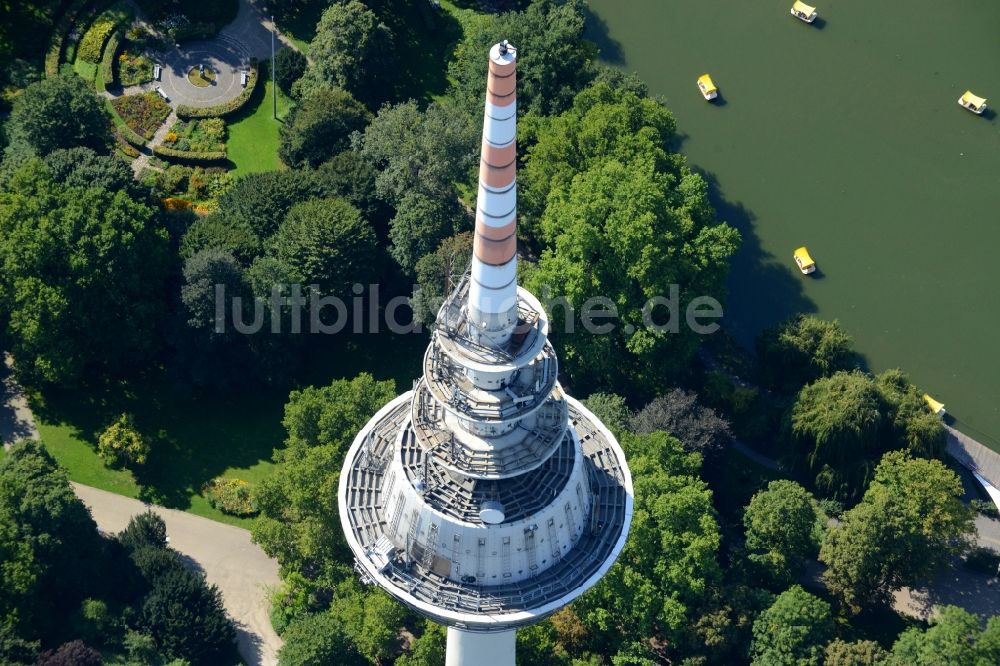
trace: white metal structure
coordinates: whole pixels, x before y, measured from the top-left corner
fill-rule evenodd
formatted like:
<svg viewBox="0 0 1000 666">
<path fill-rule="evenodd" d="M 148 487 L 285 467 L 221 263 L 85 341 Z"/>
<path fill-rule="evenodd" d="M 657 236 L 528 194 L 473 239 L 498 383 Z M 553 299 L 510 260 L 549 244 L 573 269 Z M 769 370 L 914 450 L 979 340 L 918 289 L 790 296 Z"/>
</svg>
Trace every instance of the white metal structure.
<svg viewBox="0 0 1000 666">
<path fill-rule="evenodd" d="M 504 41 L 490 50 L 473 264 L 439 311 L 434 333 L 424 358 L 423 375 L 413 389 L 384 406 L 357 435 L 346 457 L 339 485 L 340 519 L 362 580 L 376 584 L 413 609 L 448 627 L 448 666 L 513 666 L 515 628 L 536 622 L 564 606 L 598 582 L 615 561 L 625 543 L 633 511 L 632 482 L 623 453 L 614 436 L 591 412 L 563 392 L 557 380 L 558 360 L 548 340 L 548 320 L 538 300 L 516 284 L 516 50 Z"/>
</svg>

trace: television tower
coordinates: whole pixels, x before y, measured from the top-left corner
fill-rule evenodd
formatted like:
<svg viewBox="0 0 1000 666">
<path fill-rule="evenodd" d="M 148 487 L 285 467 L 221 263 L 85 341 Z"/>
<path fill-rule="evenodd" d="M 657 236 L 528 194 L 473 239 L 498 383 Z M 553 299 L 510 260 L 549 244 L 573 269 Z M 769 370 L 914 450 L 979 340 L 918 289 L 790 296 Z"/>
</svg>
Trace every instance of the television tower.
<svg viewBox="0 0 1000 666">
<path fill-rule="evenodd" d="M 576 599 L 607 573 L 625 544 L 633 512 L 632 482 L 622 449 L 610 431 L 580 403 L 564 393 L 557 380 L 557 357 L 548 339 L 548 319 L 537 298 L 516 284 L 516 49 L 504 40 L 490 49 L 472 266 L 441 307 L 423 363 L 423 375 L 410 390 L 383 407 L 357 435 L 346 457 L 339 484 L 339 515 L 360 576 L 418 612 L 447 627 L 447 666 L 514 666 L 516 627 L 535 623 Z"/>
</svg>

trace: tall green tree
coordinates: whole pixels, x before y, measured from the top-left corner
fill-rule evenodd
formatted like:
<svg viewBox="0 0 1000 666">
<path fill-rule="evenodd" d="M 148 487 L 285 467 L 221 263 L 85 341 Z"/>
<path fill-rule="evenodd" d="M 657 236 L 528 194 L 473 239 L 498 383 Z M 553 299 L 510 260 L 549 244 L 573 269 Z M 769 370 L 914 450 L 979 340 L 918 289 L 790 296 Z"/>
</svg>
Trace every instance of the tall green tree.
<svg viewBox="0 0 1000 666">
<path fill-rule="evenodd" d="M 821 492 L 842 500 L 854 500 L 862 491 L 882 454 L 890 450 L 902 449 L 921 456 L 940 456 L 944 448 L 945 434 L 940 422 L 925 406 L 916 389 L 902 373 L 892 369 L 876 377 L 856 370 L 851 372 L 840 372 L 820 379 L 802 389 L 789 413 L 790 439 L 789 461 L 794 468 L 815 475 L 816 486 Z"/>
<path fill-rule="evenodd" d="M 851 642 L 838 639 L 829 643 L 825 648 L 824 661 L 824 666 L 883 666 L 889 660 L 889 653 L 879 643 L 869 640 L 862 640 Z"/>
<path fill-rule="evenodd" d="M 823 516 L 814 497 L 804 488 L 793 481 L 783 479 L 770 482 L 766 489 L 755 494 L 746 508 L 743 519 L 750 560 L 759 564 L 778 581 L 784 583 L 790 582 L 800 570 L 806 559 L 815 557 L 818 553 L 824 529 Z"/>
<path fill-rule="evenodd" d="M 894 590 L 926 582 L 949 558 L 965 550 L 974 531 L 973 511 L 962 503 L 963 488 L 960 479 L 940 461 L 908 457 L 902 450 L 886 453 L 876 469 L 874 478 L 859 504 L 844 514 L 841 524 L 829 532 L 820 551 L 820 560 L 828 566 L 824 575 L 828 588 L 848 610 L 855 612 L 876 602 L 886 602 Z"/>
<path fill-rule="evenodd" d="M 103 545 L 96 526 L 87 509 L 72 491 L 65 472 L 38 441 L 22 439 L 11 447 L 0 462 L 0 608 L 0 625 L 19 641 L 6 637 L 0 643 L 0 650 L 23 648 L 25 643 L 40 639 L 48 643 L 62 632 L 67 621 L 83 599 L 96 593 L 104 581 L 101 563 Z M 16 657 L 0 654 L 2 662 Z"/>
<path fill-rule="evenodd" d="M 753 641 L 751 645 L 752 665 L 757 666 L 819 666 L 823 663 L 824 647 L 834 637 L 834 625 L 829 604 L 805 591 L 801 586 L 795 585 L 778 596 L 770 607 L 762 613 L 753 625 Z"/>
<path fill-rule="evenodd" d="M 346 296 L 354 283 L 366 284 L 375 274 L 374 267 L 377 247 L 375 234 L 369 222 L 363 219 L 359 211 L 344 199 L 312 199 L 293 206 L 273 237 L 268 242 L 271 255 L 289 267 L 309 285 L 316 284 L 323 294 Z"/>
<path fill-rule="evenodd" d="M 142 364 L 159 346 L 158 328 L 165 314 L 165 282 L 171 262 L 166 232 L 159 226 L 156 212 L 145 203 L 132 200 L 127 193 L 61 186 L 41 162 L 34 161 L 24 165 L 13 178 L 10 190 L 0 194 L 0 315 L 7 328 L 7 342 L 16 360 L 18 373 L 27 382 L 73 384 L 94 368 L 102 373 L 123 373 Z"/>
<path fill-rule="evenodd" d="M 588 84 L 595 74 L 594 62 L 598 53 L 596 45 L 584 39 L 584 3 L 578 0 L 555 2 L 551 0 L 535 0 L 523 11 L 483 16 L 468 25 L 463 39 L 456 48 L 453 60 L 449 66 L 449 74 L 454 83 L 454 95 L 469 113 L 477 114 L 481 112 L 488 62 L 487 54 L 490 46 L 505 38 L 518 49 L 518 111 L 545 115 L 560 113 L 570 106 L 575 95 Z"/>
<path fill-rule="evenodd" d="M 293 573 L 301 577 L 300 583 L 311 597 L 309 604 L 312 610 L 325 608 L 338 582 L 351 573 L 347 563 L 350 559 L 339 521 L 337 494 L 340 470 L 348 447 L 359 430 L 383 405 L 396 395 L 393 381 L 376 381 L 371 375 L 363 374 L 352 380 L 337 380 L 325 387 L 312 387 L 292 392 L 285 408 L 284 424 L 288 434 L 285 448 L 276 450 L 275 459 L 279 464 L 274 474 L 260 483 L 255 496 L 261 514 L 252 528 L 253 538 L 269 555 L 279 560 L 286 582 Z"/>
<path fill-rule="evenodd" d="M 536 140 L 519 179 L 524 202 L 521 231 L 543 247 L 538 267 L 527 275 L 527 286 L 544 300 L 553 298 L 550 316 L 555 331 L 568 331 L 553 337 L 570 381 L 635 397 L 638 387 L 649 387 L 678 376 L 698 346 L 700 337 L 686 322 L 686 310 L 696 296 L 722 297 L 729 257 L 738 245 L 738 233 L 726 225 L 717 223 L 707 197 L 707 183 L 665 148 L 676 127 L 672 115 L 658 103 L 600 84 L 579 93 L 571 110 L 525 128 Z M 601 302 L 599 309 L 613 318 L 597 320 L 611 329 L 597 334 L 582 329 L 584 308 Z"/>
<path fill-rule="evenodd" d="M 676 646 L 689 638 L 693 620 L 709 595 L 709 590 L 721 583 L 721 573 L 716 558 L 721 539 L 710 490 L 698 476 L 701 460 L 700 455 L 686 453 L 678 441 L 662 432 L 643 435 L 625 434 L 622 438 L 634 482 L 635 506 L 629 539 L 615 565 L 596 587 L 578 600 L 573 607 L 594 636 L 595 643 L 613 649 L 630 640 L 647 641 L 654 638 Z"/>
<path fill-rule="evenodd" d="M 216 586 L 207 584 L 202 576 L 183 569 L 166 574 L 157 580 L 142 606 L 140 625 L 154 637 L 165 652 L 176 658 L 186 659 L 193 666 L 229 666 L 239 663 L 235 647 L 236 632 L 231 621 L 226 615 L 221 594 Z"/>
<path fill-rule="evenodd" d="M 302 98 L 315 86 L 330 85 L 344 89 L 373 110 L 388 99 L 392 88 L 385 83 L 392 78 L 395 57 L 393 33 L 370 9 L 356 0 L 331 4 L 322 14 L 309 49 L 311 62 L 305 74 L 292 89 Z"/>
<path fill-rule="evenodd" d="M 44 79 L 28 86 L 15 102 L 5 129 L 11 147 L 20 146 L 30 154 L 42 157 L 59 148 L 89 147 L 99 152 L 106 152 L 111 145 L 111 122 L 101 100 L 80 77 L 72 73 Z"/>
<path fill-rule="evenodd" d="M 955 606 L 943 606 L 927 630 L 915 627 L 908 629 L 902 633 L 892 647 L 892 657 L 889 663 L 893 666 L 936 666 L 945 664 L 957 666 L 985 666 L 1000 663 L 1000 617 L 991 617 L 983 628 L 979 618 L 965 610 Z"/>
<path fill-rule="evenodd" d="M 304 75 L 308 64 L 306 57 L 295 48 L 287 47 L 279 50 L 276 57 L 275 70 L 277 84 L 285 94 L 291 94 L 293 84 Z"/>
<path fill-rule="evenodd" d="M 796 391 L 805 385 L 839 371 L 851 369 L 855 362 L 852 338 L 843 330 L 838 321 L 825 321 L 813 316 L 801 314 L 761 333 L 756 342 L 757 353 L 762 379 L 767 386 L 783 390 Z"/>
<path fill-rule="evenodd" d="M 278 654 L 278 666 L 357 666 L 366 662 L 357 653 L 344 634 L 344 629 L 338 620 L 327 611 L 308 615 L 290 625 L 282 637 L 284 643 Z"/>
<path fill-rule="evenodd" d="M 377 589 L 371 592 L 364 592 L 352 577 L 344 581 L 338 587 L 329 612 L 343 629 L 345 636 L 358 652 L 377 666 L 385 662 L 399 650 L 399 629 L 407 615 L 406 609 L 382 591 Z"/>
<path fill-rule="evenodd" d="M 318 166 L 337 153 L 349 147 L 351 134 L 364 128 L 372 118 L 365 107 L 349 93 L 340 89 L 325 87 L 318 87 L 307 94 L 293 109 L 280 128 L 279 158 L 291 167 Z"/>
<path fill-rule="evenodd" d="M 376 180 L 376 189 L 380 197 L 397 209 L 396 216 L 390 221 L 391 253 L 407 273 L 413 273 L 417 260 L 433 250 L 446 238 L 471 226 L 471 218 L 459 208 L 456 183 L 467 182 L 478 155 L 479 130 L 469 116 L 452 104 L 431 104 L 421 112 L 414 101 L 382 108 L 355 145 L 356 149 L 379 170 Z"/>
</svg>

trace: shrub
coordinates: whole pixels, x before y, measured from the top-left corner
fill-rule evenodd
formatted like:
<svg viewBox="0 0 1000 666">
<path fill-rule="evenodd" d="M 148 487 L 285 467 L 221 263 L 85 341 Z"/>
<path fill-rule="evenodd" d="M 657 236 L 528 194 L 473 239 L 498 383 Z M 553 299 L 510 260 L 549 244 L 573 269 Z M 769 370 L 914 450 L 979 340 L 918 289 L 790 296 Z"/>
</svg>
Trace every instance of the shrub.
<svg viewBox="0 0 1000 666">
<path fill-rule="evenodd" d="M 180 120 L 173 126 L 171 134 L 174 136 L 172 148 L 182 151 L 199 152 L 220 152 L 225 150 L 225 143 L 227 131 L 225 121 L 221 118 L 208 118 L 204 119 Z"/>
<path fill-rule="evenodd" d="M 969 502 L 971 508 L 983 515 L 992 518 L 1000 518 L 1000 510 L 993 501 L 987 500 L 974 499 Z"/>
<path fill-rule="evenodd" d="M 103 663 L 101 653 L 95 649 L 88 646 L 78 639 L 61 645 L 57 650 L 51 650 L 41 653 L 36 662 L 36 666 L 99 666 Z"/>
<path fill-rule="evenodd" d="M 166 526 L 162 517 L 148 509 L 145 513 L 135 515 L 130 520 L 125 530 L 118 534 L 118 540 L 130 551 L 136 551 L 149 547 L 159 549 L 165 548 L 167 544 Z"/>
<path fill-rule="evenodd" d="M 96 63 L 100 61 L 104 47 L 115 28 L 115 22 L 109 18 L 101 16 L 97 19 L 86 32 L 81 40 L 76 53 L 76 58 L 87 62 Z"/>
<path fill-rule="evenodd" d="M 275 66 L 276 74 L 276 81 L 279 88 L 287 94 L 291 94 L 292 85 L 306 72 L 307 61 L 304 55 L 295 49 L 289 48 L 283 48 L 277 53 Z"/>
<path fill-rule="evenodd" d="M 141 465 L 146 462 L 150 449 L 149 444 L 141 434 L 136 430 L 131 416 L 123 413 L 118 420 L 106 428 L 98 440 L 98 454 L 107 466 L 122 466 Z"/>
<path fill-rule="evenodd" d="M 148 92 L 139 94 L 120 97 L 111 100 L 111 105 L 124 121 L 129 128 L 147 140 L 151 139 L 159 127 L 170 114 L 171 108 L 157 92 Z"/>
<path fill-rule="evenodd" d="M 160 145 L 152 147 L 152 152 L 159 157 L 169 160 L 190 164 L 209 164 L 226 161 L 227 157 L 226 151 L 209 151 L 199 152 L 179 150 Z"/>
<path fill-rule="evenodd" d="M 200 118 L 225 117 L 241 109 L 252 97 L 262 73 L 262 66 L 252 59 L 248 82 L 246 87 L 239 96 L 224 104 L 211 107 L 193 107 L 185 105 L 179 105 L 176 110 L 177 116 L 183 119 Z"/>
<path fill-rule="evenodd" d="M 252 486 L 245 480 L 232 478 L 216 477 L 205 484 L 202 489 L 205 496 L 211 506 L 227 514 L 239 516 L 248 516 L 256 514 L 257 510 L 252 495 Z"/>
</svg>

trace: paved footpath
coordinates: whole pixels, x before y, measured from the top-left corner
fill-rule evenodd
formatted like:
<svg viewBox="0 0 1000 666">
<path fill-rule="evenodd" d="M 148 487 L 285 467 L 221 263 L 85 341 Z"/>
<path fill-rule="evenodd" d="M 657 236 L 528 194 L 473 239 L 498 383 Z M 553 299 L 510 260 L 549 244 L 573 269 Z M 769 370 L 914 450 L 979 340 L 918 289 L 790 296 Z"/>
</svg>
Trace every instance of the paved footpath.
<svg viewBox="0 0 1000 666">
<path fill-rule="evenodd" d="M 277 662 L 277 652 L 283 643 L 272 628 L 269 617 L 268 591 L 279 584 L 278 564 L 252 542 L 249 531 L 183 512 L 151 505 L 113 493 L 73 483 L 74 491 L 87 506 L 98 525 L 104 532 L 117 533 L 124 529 L 132 516 L 151 509 L 165 519 L 171 547 L 188 557 L 205 573 L 208 582 L 218 586 L 222 593 L 226 610 L 237 624 L 239 652 L 249 666 L 274 666 Z"/>
</svg>

